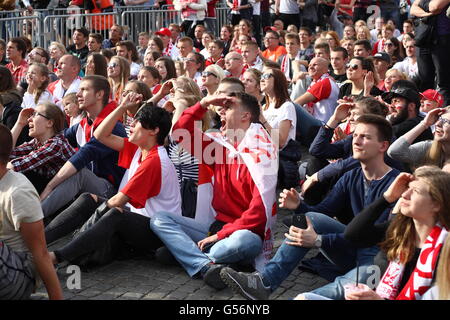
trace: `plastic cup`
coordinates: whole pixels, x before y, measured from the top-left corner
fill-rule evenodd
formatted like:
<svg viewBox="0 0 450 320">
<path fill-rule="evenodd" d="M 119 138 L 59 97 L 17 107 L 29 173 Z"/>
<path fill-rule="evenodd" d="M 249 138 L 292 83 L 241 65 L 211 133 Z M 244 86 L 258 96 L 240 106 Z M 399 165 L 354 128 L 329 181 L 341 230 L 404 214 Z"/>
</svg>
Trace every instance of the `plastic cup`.
<svg viewBox="0 0 450 320">
<path fill-rule="evenodd" d="M 350 293 L 357 292 L 365 290 L 358 285 L 357 287 L 356 283 L 349 283 L 344 285 L 345 297 L 346 301 L 348 298 L 347 299 L 348 295 Z"/>
</svg>

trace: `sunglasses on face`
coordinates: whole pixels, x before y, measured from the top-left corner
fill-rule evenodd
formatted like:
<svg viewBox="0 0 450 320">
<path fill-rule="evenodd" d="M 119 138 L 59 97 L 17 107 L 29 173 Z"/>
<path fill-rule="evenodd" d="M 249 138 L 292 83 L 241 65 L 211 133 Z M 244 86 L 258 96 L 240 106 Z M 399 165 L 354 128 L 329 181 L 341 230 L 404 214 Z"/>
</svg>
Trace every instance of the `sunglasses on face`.
<svg viewBox="0 0 450 320">
<path fill-rule="evenodd" d="M 108 64 L 108 68 L 114 68 L 118 66 L 118 63 L 113 62 Z"/>
<path fill-rule="evenodd" d="M 269 73 L 265 73 L 267 74 L 264 74 L 261 76 L 261 80 L 267 80 L 271 77 L 273 77 L 273 74 Z"/>
<path fill-rule="evenodd" d="M 385 46 L 393 46 L 393 43 L 385 43 Z"/>
<path fill-rule="evenodd" d="M 203 77 L 207 77 L 212 75 L 213 76 L 217 78 L 217 74 L 216 76 L 214 73 L 207 71 L 205 71 L 201 74 Z"/>
<path fill-rule="evenodd" d="M 346 67 L 348 69 L 355 70 L 359 69 L 359 65 L 357 64 L 347 64 Z"/>
</svg>

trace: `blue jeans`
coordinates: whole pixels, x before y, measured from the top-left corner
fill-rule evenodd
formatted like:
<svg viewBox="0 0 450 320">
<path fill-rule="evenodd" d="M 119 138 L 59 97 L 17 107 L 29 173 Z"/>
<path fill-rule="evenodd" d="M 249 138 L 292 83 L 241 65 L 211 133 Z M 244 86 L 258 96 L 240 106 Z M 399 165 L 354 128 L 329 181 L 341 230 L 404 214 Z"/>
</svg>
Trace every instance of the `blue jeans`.
<svg viewBox="0 0 450 320">
<path fill-rule="evenodd" d="M 321 249 L 321 251 L 330 261 L 334 263 L 344 276 L 336 278 L 335 282 L 313 291 L 315 293 L 333 299 L 339 299 L 339 297 L 344 297 L 343 288 L 334 284 L 338 280 L 344 284 L 349 281 L 349 276 L 354 282 L 356 275 L 356 271 L 355 266 L 357 259 L 360 266 L 360 281 L 365 282 L 370 274 L 363 270 L 363 266 L 372 265 L 374 257 L 378 251 L 377 248 L 360 249 L 356 249 L 342 243 L 337 243 L 332 248 L 327 250 Z M 311 248 L 289 245 L 283 242 L 273 258 L 267 263 L 262 274 L 264 283 L 270 285 L 272 291 L 275 291 L 301 261 Z M 345 225 L 323 214 L 314 212 L 309 212 L 305 214 L 312 222 L 314 230 L 319 234 L 323 234 L 344 233 Z"/>
<path fill-rule="evenodd" d="M 256 234 L 248 230 L 240 230 L 236 231 L 228 237 L 217 242 L 211 247 L 208 253 L 203 252 L 197 247 L 197 242 L 207 237 L 209 229 L 209 225 L 202 224 L 190 218 L 185 217 L 165 212 L 160 212 L 151 217 L 150 226 L 153 231 L 166 246 L 191 277 L 197 274 L 203 267 L 212 262 L 217 263 L 224 263 L 228 264 L 242 262 L 250 262 L 262 251 L 262 239 Z"/>
</svg>

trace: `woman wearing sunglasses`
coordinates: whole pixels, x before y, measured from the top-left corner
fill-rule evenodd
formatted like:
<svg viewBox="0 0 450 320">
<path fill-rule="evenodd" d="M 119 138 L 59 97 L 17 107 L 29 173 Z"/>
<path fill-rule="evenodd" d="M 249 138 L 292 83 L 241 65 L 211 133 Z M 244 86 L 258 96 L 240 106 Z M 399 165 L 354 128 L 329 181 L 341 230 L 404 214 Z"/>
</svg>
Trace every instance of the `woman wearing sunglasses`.
<svg viewBox="0 0 450 320">
<path fill-rule="evenodd" d="M 213 64 L 206 67 L 205 69 L 202 73 L 202 87 L 206 89 L 205 95 L 213 95 L 216 91 L 218 87 L 220 82 L 225 76 L 225 74 L 223 70 L 220 66 L 216 65 Z"/>
<path fill-rule="evenodd" d="M 28 124 L 29 130 L 29 135 L 33 139 L 18 146 L 13 150 L 10 156 L 11 160 L 6 167 L 17 172 L 22 172 L 32 183 L 40 194 L 47 184 L 54 176 L 64 164 L 75 152 L 64 136 L 62 132 L 64 128 L 65 116 L 59 107 L 52 103 L 42 103 L 37 105 L 35 109 L 31 108 L 24 109 L 20 112 L 19 117 L 15 125 L 11 130 L 13 138 L 13 144 L 14 146 L 23 128 Z"/>
<path fill-rule="evenodd" d="M 404 58 L 404 52 L 403 47 L 398 39 L 394 37 L 390 37 L 387 41 L 384 42 L 384 48 L 383 50 L 390 55 L 391 59 L 391 63 L 390 67 L 391 67 L 396 63 L 402 61 Z"/>
<path fill-rule="evenodd" d="M 375 84 L 380 83 L 372 61 L 366 58 L 358 57 L 354 57 L 347 65 L 346 75 L 349 81 L 343 84 L 340 88 L 339 99 L 346 97 L 378 96 L 383 93 L 382 91 L 377 88 Z"/>
<path fill-rule="evenodd" d="M 107 68 L 108 75 L 108 79 L 111 86 L 111 91 L 112 99 L 117 102 L 119 101 L 121 97 L 127 83 L 130 77 L 130 63 L 124 58 L 120 56 L 113 56 L 108 64 L 108 70 Z"/>
<path fill-rule="evenodd" d="M 442 168 L 445 162 L 450 160 L 450 107 L 445 108 L 437 108 L 429 112 L 424 119 L 412 129 L 395 141 L 388 150 L 388 155 L 394 159 L 409 164 L 411 168 L 416 168 L 421 165 L 434 165 Z M 422 141 L 412 144 L 414 140 L 432 125 L 435 125 L 434 139 Z"/>
</svg>

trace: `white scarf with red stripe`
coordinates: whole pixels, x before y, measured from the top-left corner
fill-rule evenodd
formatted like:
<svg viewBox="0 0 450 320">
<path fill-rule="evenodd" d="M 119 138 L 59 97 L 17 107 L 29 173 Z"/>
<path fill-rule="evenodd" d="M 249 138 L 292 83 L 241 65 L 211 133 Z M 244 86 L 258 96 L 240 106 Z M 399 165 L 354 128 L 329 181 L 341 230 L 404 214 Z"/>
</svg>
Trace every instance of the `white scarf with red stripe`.
<svg viewBox="0 0 450 320">
<path fill-rule="evenodd" d="M 275 227 L 276 215 L 276 190 L 278 167 L 278 151 L 270 136 L 264 128 L 260 124 L 252 123 L 246 132 L 243 139 L 235 149 L 219 132 L 206 133 L 206 135 L 229 150 L 228 157 L 232 158 L 239 157 L 243 160 L 248 169 L 253 180 L 260 194 L 265 208 L 266 218 L 265 232 L 262 252 L 255 260 L 255 269 L 262 270 L 264 266 L 270 259 L 273 247 L 273 227 Z"/>
<path fill-rule="evenodd" d="M 280 65 L 281 70 L 285 75 L 287 80 L 290 81 L 292 80 L 290 76 L 291 66 L 292 62 L 291 64 L 289 56 L 287 53 L 286 55 L 284 55 L 281 62 L 281 67 Z M 300 60 L 300 50 L 293 60 L 294 61 Z"/>
<path fill-rule="evenodd" d="M 431 287 L 432 281 L 440 251 L 449 232 L 438 223 L 432 230 L 428 236 L 422 248 L 415 268 L 404 288 L 399 292 L 399 287 L 404 273 L 405 265 L 396 261 L 390 262 L 389 266 L 376 289 L 378 295 L 385 299 L 394 300 L 420 300 L 425 292 Z"/>
<path fill-rule="evenodd" d="M 173 45 L 172 41 L 170 40 L 167 46 L 163 51 L 163 56 L 166 56 L 171 57 Z"/>
</svg>

